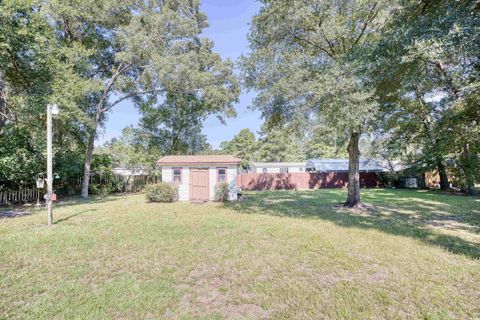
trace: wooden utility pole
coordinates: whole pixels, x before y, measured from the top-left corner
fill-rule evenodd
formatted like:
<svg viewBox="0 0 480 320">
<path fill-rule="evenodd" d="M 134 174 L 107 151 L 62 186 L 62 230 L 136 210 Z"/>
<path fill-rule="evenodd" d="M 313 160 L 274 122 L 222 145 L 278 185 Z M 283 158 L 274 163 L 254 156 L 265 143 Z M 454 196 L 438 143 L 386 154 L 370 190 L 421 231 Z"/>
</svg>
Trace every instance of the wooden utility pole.
<svg viewBox="0 0 480 320">
<path fill-rule="evenodd" d="M 52 129 L 53 121 L 52 119 L 53 115 L 58 115 L 59 111 L 58 106 L 54 104 L 48 104 L 47 107 L 47 196 L 46 201 L 47 205 L 48 225 L 51 228 L 53 220 L 52 207 L 53 180 L 53 172 L 52 165 L 53 161 L 52 138 Z"/>
</svg>

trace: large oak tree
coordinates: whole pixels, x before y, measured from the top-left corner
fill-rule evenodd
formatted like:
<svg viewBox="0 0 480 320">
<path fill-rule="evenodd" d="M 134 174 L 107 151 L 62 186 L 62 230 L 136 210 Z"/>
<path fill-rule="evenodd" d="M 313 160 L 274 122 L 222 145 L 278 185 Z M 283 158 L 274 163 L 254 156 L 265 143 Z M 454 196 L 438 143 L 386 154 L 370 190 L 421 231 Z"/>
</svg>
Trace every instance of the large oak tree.
<svg viewBox="0 0 480 320">
<path fill-rule="evenodd" d="M 396 1 L 368 0 L 314 0 L 310 1 L 294 0 L 263 0 L 260 12 L 253 18 L 250 39 L 252 53 L 242 61 L 246 85 L 259 93 L 254 105 L 262 111 L 265 117 L 288 121 L 296 117 L 310 117 L 314 114 L 325 119 L 325 123 L 343 131 L 348 135 L 349 173 L 348 196 L 345 205 L 352 207 L 360 205 L 359 161 L 360 157 L 359 144 L 361 134 L 369 130 L 371 122 L 376 114 L 377 106 L 371 81 L 365 74 L 365 65 L 362 52 L 364 48 L 372 45 L 378 41 L 380 31 L 396 8 Z"/>
</svg>

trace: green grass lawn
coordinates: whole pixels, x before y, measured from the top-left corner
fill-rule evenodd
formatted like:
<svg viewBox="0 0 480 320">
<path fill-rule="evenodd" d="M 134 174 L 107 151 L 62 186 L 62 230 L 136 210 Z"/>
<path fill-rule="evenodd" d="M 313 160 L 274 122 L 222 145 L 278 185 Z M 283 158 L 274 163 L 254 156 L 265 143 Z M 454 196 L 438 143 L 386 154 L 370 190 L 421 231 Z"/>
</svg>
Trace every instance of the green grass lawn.
<svg viewBox="0 0 480 320">
<path fill-rule="evenodd" d="M 33 319 L 199 319 L 380 319 L 480 319 L 480 199 L 429 192 L 401 190 L 363 190 L 363 200 L 371 205 L 367 211 L 345 210 L 338 205 L 345 197 L 345 190 L 248 192 L 242 202 L 227 204 L 147 204 L 143 195 L 119 196 L 93 199 L 88 202 L 73 199 L 55 207 L 56 224 L 50 229 L 45 227 L 46 215 L 44 211 L 27 216 L 0 220 L 0 318 Z"/>
</svg>

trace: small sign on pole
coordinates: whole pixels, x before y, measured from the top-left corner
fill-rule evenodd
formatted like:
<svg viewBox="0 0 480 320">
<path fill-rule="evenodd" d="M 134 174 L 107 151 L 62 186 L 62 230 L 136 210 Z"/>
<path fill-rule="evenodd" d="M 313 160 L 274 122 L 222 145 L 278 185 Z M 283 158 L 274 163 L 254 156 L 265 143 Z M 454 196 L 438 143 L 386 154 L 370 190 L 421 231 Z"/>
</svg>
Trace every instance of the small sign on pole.
<svg viewBox="0 0 480 320">
<path fill-rule="evenodd" d="M 36 187 L 39 189 L 43 189 L 44 187 L 44 178 L 37 178 L 36 181 Z"/>
</svg>

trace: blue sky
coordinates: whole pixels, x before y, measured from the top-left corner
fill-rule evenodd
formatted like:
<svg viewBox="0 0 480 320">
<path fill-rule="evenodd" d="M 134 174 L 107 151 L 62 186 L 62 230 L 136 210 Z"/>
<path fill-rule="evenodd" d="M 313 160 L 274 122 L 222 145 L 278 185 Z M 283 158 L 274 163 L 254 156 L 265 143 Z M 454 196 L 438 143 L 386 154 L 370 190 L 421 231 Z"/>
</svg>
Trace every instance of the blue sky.
<svg viewBox="0 0 480 320">
<path fill-rule="evenodd" d="M 209 28 L 204 31 L 203 35 L 214 41 L 215 45 L 215 50 L 221 54 L 223 58 L 230 58 L 235 60 L 243 53 L 248 52 L 248 46 L 247 35 L 249 31 L 251 17 L 259 10 L 259 3 L 254 0 L 203 0 L 201 7 L 202 11 L 207 14 L 210 25 Z M 215 117 L 209 117 L 205 122 L 203 131 L 206 135 L 210 144 L 216 149 L 221 141 L 229 140 L 243 128 L 249 128 L 254 132 L 258 131 L 262 122 L 260 118 L 260 114 L 256 111 L 252 111 L 248 108 L 254 95 L 250 93 L 243 92 L 239 102 L 236 106 L 237 113 L 237 117 L 232 119 L 227 119 L 225 126 Z M 137 125 L 139 118 L 139 113 L 129 101 L 116 106 L 113 111 L 109 114 L 105 129 L 101 132 L 98 138 L 97 144 L 102 144 L 112 138 L 120 135 L 123 128 L 129 125 Z"/>
</svg>

